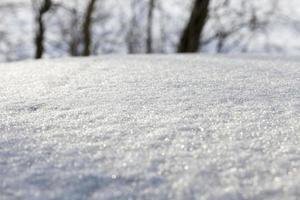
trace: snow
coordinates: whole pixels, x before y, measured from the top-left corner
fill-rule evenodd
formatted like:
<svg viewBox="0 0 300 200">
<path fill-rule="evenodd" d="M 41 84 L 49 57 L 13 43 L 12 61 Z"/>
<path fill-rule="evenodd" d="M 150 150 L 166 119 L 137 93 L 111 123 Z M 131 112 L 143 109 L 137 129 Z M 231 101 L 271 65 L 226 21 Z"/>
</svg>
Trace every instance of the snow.
<svg viewBox="0 0 300 200">
<path fill-rule="evenodd" d="M 292 60 L 232 57 L 200 55 L 156 55 L 152 56 L 106 56 L 91 58 L 32 61 L 4 64 L 0 64 L 0 200 L 23 199 L 148 199 L 220 199 L 224 200 L 247 199 L 297 199 L 300 195 L 300 150 L 299 145 L 300 123 L 300 63 L 296 59 Z"/>
</svg>

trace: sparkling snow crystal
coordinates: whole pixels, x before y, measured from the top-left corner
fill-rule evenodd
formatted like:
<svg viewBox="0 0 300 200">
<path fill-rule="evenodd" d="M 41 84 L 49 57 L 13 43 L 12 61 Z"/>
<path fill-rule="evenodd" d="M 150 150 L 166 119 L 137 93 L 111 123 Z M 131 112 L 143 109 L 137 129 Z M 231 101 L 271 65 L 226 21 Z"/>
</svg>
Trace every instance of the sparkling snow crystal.
<svg viewBox="0 0 300 200">
<path fill-rule="evenodd" d="M 300 197 L 300 63 L 295 61 L 287 61 L 188 55 L 184 56 L 103 56 L 99 58 L 31 61 L 0 65 L 0 200 L 23 199 L 68 199 L 72 200 L 93 199 L 219 199 L 225 200 L 254 199 L 296 199 Z"/>
</svg>

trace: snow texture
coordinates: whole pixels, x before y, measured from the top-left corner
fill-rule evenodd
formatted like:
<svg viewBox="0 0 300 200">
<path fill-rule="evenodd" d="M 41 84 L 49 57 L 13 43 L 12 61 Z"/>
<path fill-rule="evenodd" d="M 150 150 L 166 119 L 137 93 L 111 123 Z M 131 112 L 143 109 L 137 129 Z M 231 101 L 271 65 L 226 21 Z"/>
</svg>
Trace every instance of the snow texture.
<svg viewBox="0 0 300 200">
<path fill-rule="evenodd" d="M 166 56 L 104 56 L 96 58 L 30 61 L 0 65 L 0 200 L 68 199 L 72 200 L 91 199 L 210 199 L 232 200 L 249 199 L 295 200 L 300 198 L 300 148 L 299 144 L 300 124 L 300 63 L 296 61 L 213 56 L 172 55 Z"/>
</svg>

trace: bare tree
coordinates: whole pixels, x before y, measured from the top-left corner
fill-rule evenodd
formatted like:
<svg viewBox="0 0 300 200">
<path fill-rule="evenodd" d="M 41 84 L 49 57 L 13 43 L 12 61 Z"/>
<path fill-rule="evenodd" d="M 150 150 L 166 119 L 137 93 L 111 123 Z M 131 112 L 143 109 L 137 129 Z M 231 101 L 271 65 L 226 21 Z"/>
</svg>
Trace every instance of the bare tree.
<svg viewBox="0 0 300 200">
<path fill-rule="evenodd" d="M 260 43 L 260 45 L 265 45 L 265 51 L 269 51 L 266 49 L 270 46 L 268 43 L 270 26 L 274 21 L 274 19 L 280 18 L 275 16 L 278 11 L 278 0 L 271 0 L 261 8 L 261 4 L 257 4 L 253 1 L 242 0 L 238 2 L 231 0 L 219 0 L 217 1 L 213 1 L 210 7 L 209 20 L 206 26 L 204 37 L 202 38 L 201 43 L 205 48 L 209 47 L 209 51 L 214 51 L 218 53 L 228 53 L 233 51 L 246 52 L 250 50 L 251 43 L 259 37 L 265 37 L 265 41 Z"/>
<path fill-rule="evenodd" d="M 62 55 L 66 53 L 71 56 L 80 56 L 81 53 L 79 48 L 81 39 L 80 15 L 78 9 L 75 7 L 78 6 L 76 2 L 72 2 L 76 4 L 66 5 L 63 1 L 56 4 L 57 10 L 56 8 L 55 16 L 49 20 L 49 26 L 51 26 L 51 34 L 57 36 L 48 42 L 55 50 L 54 51 Z"/>
<path fill-rule="evenodd" d="M 126 35 L 127 52 L 130 54 L 140 53 L 144 51 L 144 47 L 143 45 L 145 37 L 144 36 L 144 32 L 141 27 L 141 22 L 144 16 L 143 17 L 144 9 L 144 2 L 143 2 L 139 0 L 131 0 L 130 3 L 131 17 L 128 26 L 128 31 Z"/>
<path fill-rule="evenodd" d="M 95 9 L 95 5 L 97 1 L 98 0 L 90 0 L 90 1 L 87 7 L 84 18 L 82 30 L 83 38 L 83 43 L 84 47 L 83 48 L 82 56 L 89 56 L 91 53 L 92 35 L 92 31 L 91 29 L 92 23 L 92 16 Z"/>
<path fill-rule="evenodd" d="M 147 21 L 147 30 L 146 47 L 146 52 L 148 53 L 152 53 L 153 51 L 153 39 L 152 35 L 153 29 L 153 14 L 155 6 L 155 0 L 149 0 Z"/>
<path fill-rule="evenodd" d="M 105 5 L 110 6 L 114 4 L 106 4 L 107 2 L 103 0 L 101 1 L 89 1 L 85 7 L 81 6 L 85 3 L 79 0 L 74 0 L 71 2 L 62 2 L 58 3 L 58 9 L 56 10 L 55 17 L 52 17 L 49 24 L 53 25 L 52 32 L 53 35 L 57 35 L 52 42 L 52 47 L 54 47 L 56 52 L 61 52 L 60 54 L 64 55 L 67 54 L 71 56 L 84 56 L 95 55 L 104 52 L 110 48 L 108 43 L 112 42 L 114 37 L 116 42 L 119 38 L 120 34 L 115 33 L 117 27 L 101 27 L 106 23 L 110 23 L 112 19 L 111 16 L 111 9 L 105 9 Z M 121 34 L 124 34 L 124 29 L 123 27 Z"/>
<path fill-rule="evenodd" d="M 33 0 L 33 4 L 35 8 L 36 8 L 36 16 L 35 20 L 36 24 L 37 27 L 35 28 L 37 29 L 35 35 L 35 46 L 36 50 L 35 51 L 35 58 L 38 59 L 42 58 L 44 51 L 44 42 L 46 26 L 45 27 L 44 18 L 45 14 L 50 10 L 52 5 L 52 1 L 50 0 L 43 0 L 43 1 L 40 6 L 35 6 L 37 4 L 36 1 Z"/>
<path fill-rule="evenodd" d="M 189 21 L 182 34 L 178 48 L 178 52 L 182 53 L 193 52 L 197 52 L 200 47 L 201 49 L 201 45 L 200 41 L 204 27 L 206 23 L 207 18 L 209 11 L 209 0 L 195 0 L 195 1 L 191 14 Z"/>
<path fill-rule="evenodd" d="M 71 29 L 70 35 L 69 48 L 69 52 L 71 56 L 79 56 L 80 37 L 80 35 L 78 33 L 78 25 L 80 21 L 79 15 L 77 10 L 73 8 L 72 10 L 71 8 L 71 23 L 70 21 Z"/>
</svg>

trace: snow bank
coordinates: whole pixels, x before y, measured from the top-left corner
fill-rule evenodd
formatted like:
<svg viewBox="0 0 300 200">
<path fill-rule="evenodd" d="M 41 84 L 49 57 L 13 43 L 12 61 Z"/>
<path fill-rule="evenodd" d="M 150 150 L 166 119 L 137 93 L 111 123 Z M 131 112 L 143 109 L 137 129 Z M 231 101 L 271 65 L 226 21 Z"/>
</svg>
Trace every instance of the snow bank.
<svg viewBox="0 0 300 200">
<path fill-rule="evenodd" d="M 300 63 L 295 61 L 284 61 L 205 56 L 171 56 L 103 56 L 98 58 L 32 61 L 0 65 L 0 200 L 13 199 L 192 199 L 297 199 L 300 195 L 300 148 L 299 144 L 300 124 Z"/>
</svg>

